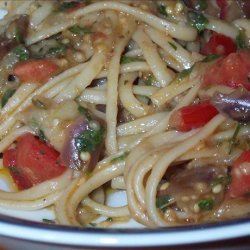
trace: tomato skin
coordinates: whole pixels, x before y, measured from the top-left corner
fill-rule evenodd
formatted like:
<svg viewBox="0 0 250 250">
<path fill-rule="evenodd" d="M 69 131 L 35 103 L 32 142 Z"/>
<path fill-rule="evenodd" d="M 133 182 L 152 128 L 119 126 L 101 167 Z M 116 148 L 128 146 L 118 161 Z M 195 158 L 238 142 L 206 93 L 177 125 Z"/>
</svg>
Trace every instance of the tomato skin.
<svg viewBox="0 0 250 250">
<path fill-rule="evenodd" d="M 186 106 L 180 109 L 175 111 L 171 116 L 169 122 L 170 126 L 181 132 L 190 131 L 190 130 L 204 126 L 208 121 L 218 114 L 218 112 L 216 108 L 211 105 L 209 101 L 204 101 L 204 102 L 197 104 Z"/>
<path fill-rule="evenodd" d="M 232 181 L 230 185 L 228 193 L 230 198 L 234 198 L 242 196 L 250 192 L 250 150 L 246 150 L 248 151 L 245 151 L 238 157 L 234 163 L 231 173 L 232 179 Z"/>
<path fill-rule="evenodd" d="M 213 33 L 209 40 L 201 50 L 201 53 L 205 55 L 212 54 L 223 56 L 229 55 L 231 53 L 236 52 L 237 48 L 236 44 L 235 43 L 231 38 L 221 34 L 214 32 Z"/>
<path fill-rule="evenodd" d="M 9 169 L 9 172 L 17 187 L 20 190 L 28 189 L 28 188 L 32 187 L 32 183 L 26 178 L 25 178 L 23 174 L 16 166 L 16 153 L 17 153 L 16 149 L 13 148 L 13 149 L 6 150 L 3 155 L 3 165 Z"/>
<path fill-rule="evenodd" d="M 29 185 L 19 185 L 19 179 L 12 175 L 13 178 L 17 185 L 21 189 L 25 189 L 32 186 L 36 185 L 42 182 L 56 177 L 62 174 L 67 168 L 65 166 L 58 164 L 59 153 L 45 143 L 41 141 L 36 137 L 31 134 L 27 134 L 22 136 L 18 139 L 16 149 L 10 149 L 4 152 L 4 166 L 8 167 L 12 167 L 14 165 L 19 174 L 19 178 L 21 178 L 24 183 L 29 183 Z M 12 150 L 16 151 L 14 154 Z"/>
<path fill-rule="evenodd" d="M 56 73 L 58 72 L 59 68 L 59 66 L 50 60 L 46 59 L 41 59 L 35 60 L 31 59 L 23 62 L 17 63 L 14 67 L 14 75 L 15 75 L 19 78 L 21 82 L 34 82 L 39 83 L 44 82 L 46 81 Z"/>
<path fill-rule="evenodd" d="M 217 4 L 220 9 L 220 19 L 224 20 L 224 18 L 225 20 L 227 15 L 228 9 L 228 5 L 227 0 L 216 0 L 216 2 Z"/>
<path fill-rule="evenodd" d="M 250 90 L 250 82 L 249 78 L 250 66 L 250 50 L 244 50 L 234 53 L 232 53 L 226 57 L 218 60 L 208 68 L 206 72 L 203 77 L 203 85 L 213 85 L 215 84 L 220 85 L 225 85 L 229 87 L 236 88 L 242 86 L 249 90 Z"/>
</svg>

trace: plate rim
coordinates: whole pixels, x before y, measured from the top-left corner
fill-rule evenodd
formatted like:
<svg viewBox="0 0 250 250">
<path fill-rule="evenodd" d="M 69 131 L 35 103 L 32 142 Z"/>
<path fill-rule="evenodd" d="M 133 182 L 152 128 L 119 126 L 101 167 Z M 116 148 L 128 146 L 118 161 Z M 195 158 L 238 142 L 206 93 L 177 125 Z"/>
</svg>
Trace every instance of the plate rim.
<svg viewBox="0 0 250 250">
<path fill-rule="evenodd" d="M 100 228 L 85 228 L 72 226 L 56 225 L 37 222 L 13 217 L 0 214 L 0 236 L 29 241 L 63 245 L 67 246 L 94 247 L 141 247 L 164 246 L 168 246 L 211 242 L 221 240 L 227 240 L 235 238 L 250 236 L 250 218 L 238 219 L 214 223 L 208 223 L 204 224 L 161 228 L 110 228 L 106 229 Z M 130 240 L 132 236 L 134 240 Z"/>
</svg>

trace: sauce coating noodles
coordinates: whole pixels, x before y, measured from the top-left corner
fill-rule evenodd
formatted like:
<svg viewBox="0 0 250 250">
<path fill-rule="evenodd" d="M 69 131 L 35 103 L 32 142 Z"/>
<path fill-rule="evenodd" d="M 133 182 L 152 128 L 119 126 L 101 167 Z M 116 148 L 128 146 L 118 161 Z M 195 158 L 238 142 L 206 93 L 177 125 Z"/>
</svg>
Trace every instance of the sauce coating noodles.
<svg viewBox="0 0 250 250">
<path fill-rule="evenodd" d="M 7 172 L 17 188 L 9 191 L 0 191 L 0 206 L 13 209 L 36 210 L 51 206 L 55 212 L 55 222 L 59 224 L 105 227 L 131 218 L 148 227 L 156 227 L 211 222 L 249 216 L 250 212 L 249 194 L 250 190 L 250 132 L 249 127 L 250 91 L 250 34 L 249 7 L 246 1 L 226 1 L 226 8 L 216 1 L 59 1 L 1 1 L 1 7 L 9 12 L 0 22 L 0 65 L 0 93 L 1 99 L 0 122 L 0 150 L 2 154 L 3 171 Z M 127 205 L 120 207 L 107 206 L 108 194 L 122 190 L 127 194 Z"/>
</svg>

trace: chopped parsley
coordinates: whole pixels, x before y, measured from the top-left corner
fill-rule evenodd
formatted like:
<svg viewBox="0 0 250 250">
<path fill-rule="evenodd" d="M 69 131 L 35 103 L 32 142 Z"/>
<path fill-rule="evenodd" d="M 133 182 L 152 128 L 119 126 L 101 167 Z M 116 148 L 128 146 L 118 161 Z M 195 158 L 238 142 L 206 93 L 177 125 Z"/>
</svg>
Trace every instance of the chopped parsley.
<svg viewBox="0 0 250 250">
<path fill-rule="evenodd" d="M 168 42 L 169 45 L 175 50 L 177 50 L 177 46 L 173 43 L 172 42 Z"/>
<path fill-rule="evenodd" d="M 23 41 L 23 39 L 21 33 L 21 29 L 18 27 L 16 27 L 15 32 L 15 38 L 18 43 L 22 43 Z"/>
<path fill-rule="evenodd" d="M 96 227 L 97 225 L 97 223 L 90 223 L 88 224 L 92 227 Z"/>
<path fill-rule="evenodd" d="M 47 52 L 46 55 L 46 56 L 50 57 L 54 57 L 59 55 L 63 55 L 64 54 L 66 50 L 66 46 L 64 44 L 58 43 L 59 44 L 55 47 L 50 48 Z"/>
<path fill-rule="evenodd" d="M 178 81 L 181 81 L 185 78 L 190 75 L 193 69 L 193 67 L 192 67 L 188 69 L 185 69 L 178 74 L 177 77 Z"/>
<path fill-rule="evenodd" d="M 1 99 L 1 107 L 3 108 L 7 103 L 10 97 L 11 98 L 13 96 L 16 90 L 14 89 L 7 89 L 4 93 Z"/>
<path fill-rule="evenodd" d="M 87 120 L 91 120 L 92 118 L 90 113 L 88 109 L 82 106 L 79 106 L 78 109 L 79 112 L 85 116 Z"/>
<path fill-rule="evenodd" d="M 149 75 L 149 77 L 148 75 L 146 79 L 144 79 L 144 82 L 147 87 L 148 86 L 152 86 L 153 82 L 156 80 L 154 76 L 153 75 Z"/>
<path fill-rule="evenodd" d="M 156 207 L 160 209 L 161 211 L 165 212 L 171 201 L 171 197 L 168 195 L 163 196 L 157 197 L 156 202 Z"/>
<path fill-rule="evenodd" d="M 143 61 L 141 58 L 135 57 L 122 56 L 120 62 L 121 64 L 125 64 L 134 62 Z"/>
<path fill-rule="evenodd" d="M 239 33 L 236 38 L 236 44 L 238 49 L 242 49 L 247 48 L 247 44 L 246 46 L 244 34 L 242 31 L 239 31 Z"/>
<path fill-rule="evenodd" d="M 26 48 L 22 46 L 19 46 L 13 49 L 14 54 L 18 57 L 19 61 L 24 61 L 29 59 L 29 52 Z"/>
<path fill-rule="evenodd" d="M 199 11 L 203 11 L 203 10 L 207 9 L 208 5 L 207 0 L 198 0 L 195 6 L 195 9 Z"/>
<path fill-rule="evenodd" d="M 29 121 L 29 125 L 34 131 L 41 141 L 46 142 L 47 142 L 47 139 L 44 132 L 40 127 L 40 126 L 35 118 L 34 117 Z"/>
<path fill-rule="evenodd" d="M 215 60 L 219 58 L 220 58 L 220 56 L 215 54 L 209 54 L 201 61 L 203 62 L 207 63 L 205 62 L 210 62 Z"/>
<path fill-rule="evenodd" d="M 158 6 L 158 9 L 159 13 L 167 17 L 168 15 L 166 10 L 166 6 L 162 4 Z"/>
<path fill-rule="evenodd" d="M 112 222 L 113 220 L 113 218 L 111 217 L 109 217 L 105 220 L 108 222 Z"/>
<path fill-rule="evenodd" d="M 45 135 L 43 130 L 42 129 L 38 129 L 38 131 L 36 133 L 40 140 L 44 142 L 47 142 L 47 139 Z"/>
<path fill-rule="evenodd" d="M 77 26 L 79 25 L 75 25 L 69 28 L 69 30 L 70 32 L 77 35 L 92 34 L 93 32 L 91 29 L 83 27 Z"/>
<path fill-rule="evenodd" d="M 34 98 L 32 98 L 32 104 L 38 108 L 41 109 L 45 109 L 46 111 L 47 107 L 43 102 L 38 99 Z"/>
<path fill-rule="evenodd" d="M 212 198 L 208 198 L 206 199 L 200 200 L 198 203 L 199 208 L 204 211 L 208 211 L 213 209 L 214 205 L 214 200 Z"/>
<path fill-rule="evenodd" d="M 98 146 L 100 146 L 103 141 L 104 137 L 104 134 L 105 130 L 103 126 L 100 126 L 100 128 L 96 130 L 92 129 L 89 128 L 82 132 L 75 140 L 75 144 L 79 152 L 92 152 L 96 150 Z"/>
<path fill-rule="evenodd" d="M 118 157 L 114 157 L 113 160 L 112 158 L 110 162 L 112 163 L 116 163 L 122 161 L 124 161 L 129 154 L 129 151 L 127 151 L 125 152 L 119 156 Z"/>
<path fill-rule="evenodd" d="M 47 219 L 43 218 L 45 219 L 42 219 L 42 222 L 50 224 L 55 224 L 55 221 L 53 220 Z"/>
<path fill-rule="evenodd" d="M 11 173 L 17 176 L 21 176 L 21 174 L 19 170 L 16 166 L 11 166 L 8 168 Z"/>
<path fill-rule="evenodd" d="M 233 135 L 231 139 L 230 137 L 229 143 L 230 145 L 229 151 L 229 155 L 231 154 L 233 149 L 237 144 L 237 137 L 240 130 L 242 126 L 242 124 L 238 123 L 236 127 Z"/>
<path fill-rule="evenodd" d="M 232 177 L 228 174 L 229 175 L 219 177 L 214 179 L 211 184 L 212 187 L 219 185 L 217 184 L 223 184 L 221 185 L 226 186 L 230 184 L 231 183 Z"/>
<path fill-rule="evenodd" d="M 187 15 L 187 19 L 189 24 L 197 29 L 199 33 L 200 32 L 203 31 L 206 27 L 209 21 L 208 20 L 203 14 L 193 11 L 188 11 Z"/>
<path fill-rule="evenodd" d="M 63 12 L 67 11 L 67 10 L 78 6 L 79 4 L 79 2 L 77 1 L 73 1 L 69 2 L 63 2 L 59 7 L 59 11 L 63 11 Z"/>
</svg>

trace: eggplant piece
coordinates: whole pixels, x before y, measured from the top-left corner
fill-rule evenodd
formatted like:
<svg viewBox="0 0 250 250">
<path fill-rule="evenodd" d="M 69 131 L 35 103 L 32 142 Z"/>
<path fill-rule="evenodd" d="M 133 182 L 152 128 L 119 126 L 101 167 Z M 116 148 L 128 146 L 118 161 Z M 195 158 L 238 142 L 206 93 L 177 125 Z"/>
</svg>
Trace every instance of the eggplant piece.
<svg viewBox="0 0 250 250">
<path fill-rule="evenodd" d="M 0 60 L 2 60 L 4 56 L 8 54 L 9 52 L 20 44 L 23 43 L 27 35 L 27 33 L 29 22 L 29 17 L 26 15 L 21 15 L 10 24 L 9 27 L 13 25 L 13 27 L 11 28 L 15 29 L 15 33 L 14 37 L 8 38 L 10 37 L 7 37 L 6 33 L 1 35 L 0 38 Z"/>
<path fill-rule="evenodd" d="M 212 98 L 212 103 L 216 108 L 218 110 L 225 115 L 234 120 L 245 123 L 250 121 L 250 92 L 243 88 L 238 88 L 230 94 L 225 94 L 218 92 L 215 93 Z"/>
</svg>

